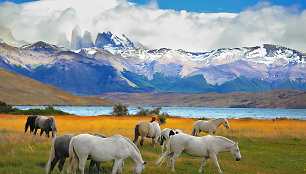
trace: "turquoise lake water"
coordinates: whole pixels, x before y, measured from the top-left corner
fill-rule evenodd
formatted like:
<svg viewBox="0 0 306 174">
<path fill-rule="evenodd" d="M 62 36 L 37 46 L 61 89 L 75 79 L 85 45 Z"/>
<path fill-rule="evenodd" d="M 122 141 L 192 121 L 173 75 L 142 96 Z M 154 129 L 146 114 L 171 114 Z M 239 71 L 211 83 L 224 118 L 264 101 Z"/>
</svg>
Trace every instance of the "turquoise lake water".
<svg viewBox="0 0 306 174">
<path fill-rule="evenodd" d="M 169 115 L 190 118 L 199 118 L 203 117 L 212 118 L 217 118 L 221 117 L 230 118 L 239 118 L 250 117 L 256 119 L 272 119 L 278 117 L 285 117 L 293 119 L 306 119 L 306 109 L 277 109 L 255 108 L 217 108 L 195 107 L 162 107 L 161 113 L 166 111 Z M 81 106 L 83 107 L 75 106 L 54 106 L 54 108 L 73 114 L 81 116 L 89 116 L 108 115 L 112 112 L 113 108 L 111 107 L 107 107 Z M 45 106 L 13 106 L 24 110 L 32 108 L 45 108 Z M 128 107 L 130 114 L 135 114 L 139 110 L 134 106 Z M 142 107 L 145 108 L 152 109 L 152 107 Z"/>
</svg>

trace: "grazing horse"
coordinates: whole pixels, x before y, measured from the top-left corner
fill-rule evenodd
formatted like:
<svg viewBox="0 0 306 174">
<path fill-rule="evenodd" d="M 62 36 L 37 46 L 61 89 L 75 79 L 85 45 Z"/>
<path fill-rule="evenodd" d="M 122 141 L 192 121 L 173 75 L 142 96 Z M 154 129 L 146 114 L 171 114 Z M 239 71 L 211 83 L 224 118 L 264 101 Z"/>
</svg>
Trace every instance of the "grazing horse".
<svg viewBox="0 0 306 174">
<path fill-rule="evenodd" d="M 230 152 L 237 162 L 241 159 L 241 155 L 239 149 L 238 144 L 224 137 L 220 136 L 214 136 L 210 135 L 199 137 L 197 137 L 182 133 L 172 136 L 171 136 L 166 146 L 167 150 L 165 153 L 156 163 L 161 165 L 166 157 L 168 157 L 167 167 L 170 167 L 170 163 L 172 162 L 172 171 L 175 171 L 174 165 L 176 160 L 182 152 L 192 156 L 204 157 L 203 158 L 201 165 L 198 172 L 202 172 L 202 168 L 206 165 L 205 164 L 209 157 L 212 159 L 214 163 L 217 168 L 219 173 L 223 173 L 222 172 L 219 165 L 217 160 L 217 156 L 219 152 Z M 173 152 L 169 153 L 172 148 Z M 170 161 L 171 155 L 172 157 L 172 161 Z"/>
<path fill-rule="evenodd" d="M 29 126 L 30 128 L 30 132 L 31 134 L 34 130 L 35 126 L 35 121 L 38 116 L 29 116 L 27 119 L 27 121 L 25 125 L 25 132 L 27 132 L 28 128 Z"/>
<path fill-rule="evenodd" d="M 54 138 L 52 142 L 49 159 L 47 165 L 46 170 L 46 174 L 51 174 L 57 162 L 60 161 L 58 165 L 59 170 L 61 174 L 63 174 L 63 168 L 66 158 L 70 157 L 69 156 L 69 146 L 70 140 L 76 135 L 70 134 L 65 134 Z M 96 164 L 97 170 L 99 174 L 100 170 L 99 172 L 99 166 L 101 164 L 92 160 L 91 160 L 89 168 L 88 173 L 91 173 L 91 171 L 94 165 Z M 97 136 L 102 138 L 106 138 L 106 136 L 104 135 L 98 134 L 94 134 L 94 136 Z"/>
<path fill-rule="evenodd" d="M 51 116 L 48 118 L 44 116 L 38 116 L 35 122 L 35 128 L 34 135 L 36 135 L 37 130 L 40 129 L 41 129 L 40 136 L 42 135 L 44 131 L 45 131 L 45 132 L 47 136 L 48 138 L 49 136 L 49 132 L 52 131 L 52 137 L 55 137 L 56 136 L 57 128 L 55 122 L 55 120 L 53 116 Z"/>
<path fill-rule="evenodd" d="M 135 131 L 135 137 L 133 141 L 136 145 L 139 136 L 141 136 L 140 145 L 143 146 L 143 142 L 145 137 L 150 138 L 152 138 L 152 143 L 155 148 L 155 146 L 156 142 L 160 139 L 161 131 L 158 120 L 157 122 L 155 119 L 152 123 L 146 121 L 142 121 L 136 124 L 134 131 Z"/>
<path fill-rule="evenodd" d="M 134 173 L 140 174 L 143 170 L 146 163 L 142 159 L 140 152 L 135 144 L 131 142 L 131 140 L 126 137 L 120 135 L 116 135 L 108 138 L 101 138 L 87 134 L 81 134 L 72 138 L 70 142 L 69 149 L 69 164 L 67 172 L 70 173 L 76 173 L 76 169 L 78 168 L 82 174 L 84 174 L 84 170 L 87 159 L 89 155 L 91 159 L 97 162 L 109 162 L 114 161 L 112 172 L 112 174 L 118 173 L 122 173 L 122 166 L 123 160 L 129 157 L 135 162 L 134 169 Z"/>
<path fill-rule="evenodd" d="M 206 133 L 209 133 L 210 135 L 214 135 L 218 128 L 221 124 L 225 126 L 228 130 L 230 128 L 228 122 L 226 118 L 216 118 L 218 119 L 213 119 L 208 121 L 200 120 L 194 123 L 193 131 L 192 129 L 191 135 L 198 136 L 200 135 L 198 134 L 202 131 Z"/>
<path fill-rule="evenodd" d="M 166 140 L 167 142 L 170 137 L 170 136 L 180 133 L 184 133 L 179 129 L 172 129 L 166 128 L 162 130 L 161 135 L 161 140 L 160 144 L 162 147 L 162 153 L 163 155 L 164 143 L 165 145 L 164 141 L 165 142 Z"/>
</svg>

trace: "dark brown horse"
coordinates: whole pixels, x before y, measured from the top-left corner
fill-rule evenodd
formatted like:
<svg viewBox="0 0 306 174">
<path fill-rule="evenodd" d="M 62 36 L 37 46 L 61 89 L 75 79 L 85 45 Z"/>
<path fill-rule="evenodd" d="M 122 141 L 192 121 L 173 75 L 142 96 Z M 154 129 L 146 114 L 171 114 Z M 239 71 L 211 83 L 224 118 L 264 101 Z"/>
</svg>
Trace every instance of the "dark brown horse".
<svg viewBox="0 0 306 174">
<path fill-rule="evenodd" d="M 25 132 L 27 132 L 28 128 L 29 126 L 30 128 L 30 133 L 32 133 L 34 131 L 35 127 L 35 122 L 38 116 L 29 116 L 27 119 L 27 121 L 25 125 Z"/>
</svg>

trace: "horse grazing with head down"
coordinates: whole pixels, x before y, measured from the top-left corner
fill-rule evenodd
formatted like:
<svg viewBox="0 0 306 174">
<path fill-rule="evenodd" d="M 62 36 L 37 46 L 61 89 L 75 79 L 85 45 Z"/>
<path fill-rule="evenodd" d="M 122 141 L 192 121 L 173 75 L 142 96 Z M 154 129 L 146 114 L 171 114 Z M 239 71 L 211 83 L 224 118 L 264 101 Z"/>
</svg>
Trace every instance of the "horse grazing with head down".
<svg viewBox="0 0 306 174">
<path fill-rule="evenodd" d="M 39 116 L 29 116 L 27 119 L 25 126 L 25 132 L 27 132 L 28 128 L 29 126 L 30 128 L 30 132 L 31 134 L 34 130 L 35 128 L 35 124 L 36 118 Z"/>
<path fill-rule="evenodd" d="M 123 160 L 129 157 L 135 162 L 134 168 L 134 172 L 139 174 L 143 171 L 145 163 L 142 158 L 139 150 L 135 144 L 128 138 L 120 135 L 116 135 L 108 138 L 100 138 L 92 135 L 86 134 L 81 134 L 72 138 L 70 142 L 69 149 L 69 164 L 67 172 L 70 173 L 76 173 L 76 169 L 78 168 L 82 174 L 84 174 L 84 170 L 87 159 L 89 155 L 91 159 L 97 162 L 110 162 L 114 161 L 112 172 L 111 174 L 122 173 L 122 168 Z"/>
<path fill-rule="evenodd" d="M 135 131 L 135 137 L 133 141 L 136 145 L 139 136 L 141 136 L 140 145 L 143 146 L 143 142 L 145 137 L 150 138 L 152 138 L 152 143 L 155 148 L 156 141 L 157 142 L 160 138 L 161 134 L 160 123 L 159 119 L 153 116 L 151 122 L 143 121 L 140 122 L 136 124 L 134 131 Z"/>
<path fill-rule="evenodd" d="M 201 131 L 206 132 L 204 133 L 209 133 L 210 135 L 214 135 L 218 128 L 221 124 L 225 126 L 228 130 L 230 128 L 228 122 L 226 118 L 216 118 L 218 119 L 213 119 L 208 121 L 200 120 L 194 123 L 193 129 L 191 133 L 191 135 L 198 136 Z"/>
<path fill-rule="evenodd" d="M 162 155 L 163 153 L 163 152 L 165 141 L 169 141 L 167 140 L 171 137 L 170 136 L 180 133 L 184 133 L 179 129 L 172 129 L 166 128 L 162 130 L 161 133 L 161 139 L 160 144 L 162 147 Z"/>
<path fill-rule="evenodd" d="M 51 116 L 48 118 L 44 116 L 38 116 L 36 119 L 35 124 L 35 128 L 34 135 L 36 135 L 37 130 L 40 129 L 41 129 L 40 136 L 45 132 L 47 136 L 48 138 L 49 136 L 49 132 L 52 131 L 52 137 L 55 137 L 56 135 L 57 129 L 55 121 L 55 118 L 52 116 Z"/>
<path fill-rule="evenodd" d="M 241 155 L 239 149 L 238 144 L 224 137 L 220 136 L 214 136 L 210 135 L 199 137 L 197 137 L 182 133 L 175 135 L 171 136 L 166 146 L 167 150 L 161 158 L 156 163 L 161 165 L 166 157 L 168 157 L 167 167 L 171 167 L 173 172 L 175 170 L 174 165 L 176 160 L 182 152 L 183 152 L 191 156 L 203 157 L 201 165 L 198 172 L 202 172 L 202 169 L 205 165 L 208 159 L 211 158 L 217 168 L 219 173 L 222 173 L 217 158 L 218 153 L 223 152 L 230 152 L 236 161 L 240 161 Z M 172 148 L 173 152 L 169 153 Z M 170 157 L 173 159 L 170 161 Z"/>
<path fill-rule="evenodd" d="M 69 156 L 69 148 L 70 140 L 76 135 L 70 134 L 63 134 L 65 135 L 58 136 L 53 139 L 51 147 L 50 154 L 46 169 L 46 174 L 51 174 L 57 162 L 60 161 L 58 165 L 59 170 L 61 174 L 63 174 L 63 168 L 66 158 L 70 157 Z M 88 173 L 91 173 L 91 171 L 94 165 L 96 165 L 98 173 L 101 171 L 99 171 L 100 167 L 100 163 L 96 162 L 93 160 L 91 160 L 89 168 Z M 97 136 L 102 138 L 106 138 L 106 136 L 101 134 L 94 134 L 94 136 Z"/>
</svg>

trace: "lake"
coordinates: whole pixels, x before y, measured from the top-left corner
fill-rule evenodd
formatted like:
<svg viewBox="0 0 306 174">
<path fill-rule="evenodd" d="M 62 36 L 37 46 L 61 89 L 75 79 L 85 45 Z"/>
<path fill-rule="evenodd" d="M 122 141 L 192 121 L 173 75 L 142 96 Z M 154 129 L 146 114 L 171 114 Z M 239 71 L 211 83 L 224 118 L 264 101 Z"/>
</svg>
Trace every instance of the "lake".
<svg viewBox="0 0 306 174">
<path fill-rule="evenodd" d="M 256 108 L 218 108 L 196 107 L 162 107 L 161 113 L 166 111 L 169 115 L 190 118 L 199 118 L 203 117 L 210 118 L 224 117 L 229 118 L 239 118 L 250 117 L 256 119 L 272 119 L 278 117 L 286 117 L 292 119 L 301 119 L 306 120 L 306 109 L 278 109 Z M 80 106 L 54 106 L 54 108 L 73 114 L 81 116 L 89 116 L 108 115 L 112 112 L 113 108 L 111 107 Z M 25 110 L 32 108 L 38 108 L 42 109 L 46 106 L 13 106 L 20 109 Z M 130 114 L 136 114 L 138 110 L 135 106 L 128 107 Z M 152 107 L 142 107 L 148 109 L 152 109 Z"/>
</svg>

